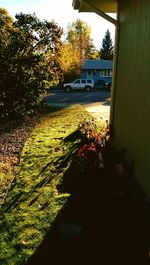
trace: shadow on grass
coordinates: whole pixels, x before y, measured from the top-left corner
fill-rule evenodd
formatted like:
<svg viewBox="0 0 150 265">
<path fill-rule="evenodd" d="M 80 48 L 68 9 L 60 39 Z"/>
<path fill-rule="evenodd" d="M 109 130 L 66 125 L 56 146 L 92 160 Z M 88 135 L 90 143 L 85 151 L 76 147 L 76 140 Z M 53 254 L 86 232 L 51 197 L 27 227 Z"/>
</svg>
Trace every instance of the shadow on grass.
<svg viewBox="0 0 150 265">
<path fill-rule="evenodd" d="M 26 116 L 22 118 L 19 118 L 17 117 L 13 119 L 6 120 L 2 120 L 0 123 L 0 133 L 9 133 L 13 130 L 20 128 L 29 127 L 33 130 L 35 126 L 39 121 L 40 117 L 49 113 L 51 113 L 59 111 L 68 107 L 72 105 L 58 104 L 54 104 L 56 105 L 50 104 L 51 105 L 45 104 L 43 104 L 35 113 L 30 115 L 31 116 Z"/>
<path fill-rule="evenodd" d="M 78 106 L 80 105 L 76 103 L 77 104 L 71 103 L 67 103 L 69 104 L 63 103 L 47 103 L 45 102 L 42 107 L 42 108 L 41 112 L 45 114 L 54 113 L 56 113 L 61 110 L 65 110 L 67 108 L 71 107 L 75 107 L 75 105 L 79 105 Z"/>
<path fill-rule="evenodd" d="M 101 264 L 106 265 L 113 264 L 123 265 L 138 264 L 142 265 L 149 264 L 149 251 L 150 247 L 149 240 L 150 235 L 149 228 L 150 219 L 149 214 L 149 208 L 144 208 L 140 199 L 134 198 L 132 191 L 132 184 L 129 179 L 125 179 L 121 176 L 117 176 L 113 166 L 113 159 L 110 150 L 104 151 L 104 169 L 101 169 L 91 160 L 85 163 L 80 164 L 75 160 L 72 161 L 69 168 L 64 174 L 63 181 L 58 188 L 60 193 L 69 193 L 71 194 L 67 202 L 58 215 L 50 231 L 27 264 L 52 264 L 50 263 L 58 264 L 62 263 L 69 264 Z M 15 194 L 12 198 L 10 206 L 16 208 L 18 202 L 24 201 L 33 194 L 35 190 L 51 181 L 51 178 L 42 179 L 29 193 L 18 193 L 17 198 Z M 71 161 L 70 157 L 75 150 L 76 146 L 74 144 L 66 157 L 62 157 L 57 162 L 60 168 L 64 166 Z M 79 136 L 77 131 L 65 138 L 66 142 L 75 142 Z M 57 115 L 57 111 L 63 108 L 61 107 L 48 108 L 45 112 L 52 112 Z M 41 174 L 50 166 L 49 162 L 42 170 Z M 30 204 L 34 203 L 37 198 L 36 195 L 30 202 Z"/>
<path fill-rule="evenodd" d="M 75 162 L 73 162 L 67 172 L 65 173 L 64 180 L 60 187 L 58 188 L 60 193 L 70 193 L 71 195 L 68 201 L 57 217 L 51 231 L 44 240 L 39 248 L 31 259 L 28 264 L 42 264 L 52 260 L 56 265 L 60 262 L 68 264 L 73 264 L 75 261 L 79 263 L 79 259 L 85 258 L 85 253 L 88 241 L 87 237 L 89 226 L 92 221 L 94 212 L 95 212 L 93 202 L 91 198 L 92 194 L 92 187 L 91 189 L 92 180 L 89 180 L 89 172 L 82 172 L 77 166 Z M 90 186 L 88 182 L 88 181 L 90 181 Z"/>
<path fill-rule="evenodd" d="M 52 261 L 55 264 L 98 264 L 108 265 L 111 264 L 125 265 L 130 264 L 149 264 L 148 250 L 149 232 L 147 235 L 148 221 L 146 211 L 139 201 L 130 196 L 130 192 L 126 191 L 127 185 L 132 185 L 123 180 L 119 180 L 113 168 L 111 161 L 107 156 L 108 154 L 104 152 L 105 164 L 105 168 L 101 169 L 91 163 L 82 164 L 82 168 L 75 159 L 71 164 L 69 168 L 65 173 L 63 182 L 58 188 L 60 193 L 66 192 L 71 194 L 70 198 L 57 217 L 53 225 L 51 230 L 30 260 L 28 265 L 41 264 L 50 264 Z M 119 190 L 125 192 L 124 194 L 119 194 Z"/>
</svg>

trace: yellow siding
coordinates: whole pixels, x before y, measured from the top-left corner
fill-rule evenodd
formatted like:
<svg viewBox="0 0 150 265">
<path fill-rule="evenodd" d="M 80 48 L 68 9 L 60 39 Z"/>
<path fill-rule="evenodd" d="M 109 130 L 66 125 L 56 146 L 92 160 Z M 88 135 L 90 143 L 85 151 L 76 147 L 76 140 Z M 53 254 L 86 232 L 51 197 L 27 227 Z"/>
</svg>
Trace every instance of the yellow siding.
<svg viewBox="0 0 150 265">
<path fill-rule="evenodd" d="M 135 175 L 145 192 L 150 196 L 150 0 L 119 0 L 119 13 L 120 29 L 119 46 L 118 63 L 117 74 L 116 93 L 114 109 L 114 125 L 115 141 L 118 147 L 125 148 L 127 152 L 127 156 L 128 160 L 134 159 L 135 163 Z"/>
</svg>

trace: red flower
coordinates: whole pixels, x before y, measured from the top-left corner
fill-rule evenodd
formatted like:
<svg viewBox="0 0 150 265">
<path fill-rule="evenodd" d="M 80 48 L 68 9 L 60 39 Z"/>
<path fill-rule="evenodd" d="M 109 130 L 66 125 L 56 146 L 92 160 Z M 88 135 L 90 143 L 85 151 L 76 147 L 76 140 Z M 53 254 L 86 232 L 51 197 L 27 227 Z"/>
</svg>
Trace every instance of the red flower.
<svg viewBox="0 0 150 265">
<path fill-rule="evenodd" d="M 91 133 L 90 131 L 90 136 L 95 138 L 95 141 L 102 146 L 103 146 L 103 140 L 99 133 L 96 131 L 92 131 Z"/>
<path fill-rule="evenodd" d="M 88 144 L 83 145 L 83 147 L 81 147 L 78 151 L 78 155 L 79 157 L 83 157 L 86 156 L 88 151 L 94 151 L 95 153 L 96 149 L 96 144 L 92 142 L 90 143 L 86 143 Z"/>
</svg>

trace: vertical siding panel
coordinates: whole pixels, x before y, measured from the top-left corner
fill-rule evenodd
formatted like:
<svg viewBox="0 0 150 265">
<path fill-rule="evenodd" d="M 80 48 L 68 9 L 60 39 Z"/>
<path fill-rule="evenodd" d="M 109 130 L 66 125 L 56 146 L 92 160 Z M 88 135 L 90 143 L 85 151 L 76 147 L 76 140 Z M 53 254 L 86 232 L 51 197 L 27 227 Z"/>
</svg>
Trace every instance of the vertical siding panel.
<svg viewBox="0 0 150 265">
<path fill-rule="evenodd" d="M 134 35 L 133 44 L 132 46 L 135 48 L 135 56 L 132 61 L 134 66 L 134 73 L 135 73 L 132 77 L 132 81 L 133 83 L 131 87 L 130 87 L 132 103 L 132 111 L 130 114 L 130 129 L 129 140 L 128 145 L 131 146 L 131 151 L 134 155 L 134 159 L 138 160 L 139 152 L 139 146 L 140 142 L 139 137 L 139 131 L 141 130 L 142 124 L 143 109 L 144 99 L 143 95 L 144 93 L 144 88 L 145 68 L 143 62 L 144 59 L 143 54 L 143 50 L 145 39 L 144 41 L 145 32 L 145 28 L 146 20 L 143 21 L 143 17 L 145 16 L 145 11 L 143 7 L 139 1 L 136 2 L 137 16 L 133 18 L 135 20 L 134 24 L 136 25 L 136 34 Z M 131 101 L 130 99 L 129 97 L 129 101 Z"/>
<path fill-rule="evenodd" d="M 150 39 L 149 35 L 150 31 L 150 20 L 149 16 L 150 12 L 150 7 L 148 3 L 147 4 L 147 12 L 145 15 L 146 24 L 145 25 L 145 29 L 143 32 L 144 36 L 148 36 L 145 40 L 144 44 L 143 57 L 143 68 L 144 72 L 143 77 L 143 88 L 144 86 L 143 94 L 143 98 L 144 100 L 142 108 L 142 126 L 140 129 L 141 137 L 142 141 L 140 143 L 139 162 L 140 164 L 142 160 L 142 165 L 137 173 L 140 177 L 142 184 L 144 188 L 149 195 L 150 191 Z"/>
<path fill-rule="evenodd" d="M 115 141 L 118 147 L 124 147 L 127 151 L 127 157 L 129 161 L 132 157 L 135 161 L 135 174 L 140 183 L 145 191 L 150 195 L 150 120 L 150 65 L 150 36 L 149 38 L 150 30 L 150 0 L 139 1 L 141 0 L 120 0 L 119 21 L 120 19 L 120 31 L 119 46 L 118 65 L 116 91 L 114 119 L 114 123 Z"/>
</svg>

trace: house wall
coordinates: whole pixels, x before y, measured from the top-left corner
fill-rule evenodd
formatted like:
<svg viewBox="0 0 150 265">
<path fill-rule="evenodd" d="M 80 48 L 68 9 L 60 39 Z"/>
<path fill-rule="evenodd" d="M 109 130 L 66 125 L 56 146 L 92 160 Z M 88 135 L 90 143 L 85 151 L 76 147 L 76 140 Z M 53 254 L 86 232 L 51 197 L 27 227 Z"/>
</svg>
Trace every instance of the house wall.
<svg viewBox="0 0 150 265">
<path fill-rule="evenodd" d="M 134 170 L 135 176 L 146 194 L 150 196 L 150 0 L 119 0 L 119 17 L 120 25 L 119 48 L 117 70 L 116 90 L 114 106 L 114 139 L 117 146 L 123 148 L 127 151 L 127 158 L 129 162 L 134 158 L 135 168 Z"/>
<path fill-rule="evenodd" d="M 112 77 L 108 77 L 102 76 L 104 77 L 100 76 L 100 70 L 91 70 L 91 76 L 88 75 L 88 71 L 90 70 L 82 70 L 82 72 L 81 77 L 84 78 L 92 78 L 94 81 L 95 82 L 98 80 L 104 80 L 106 84 L 107 83 L 112 83 Z"/>
</svg>

